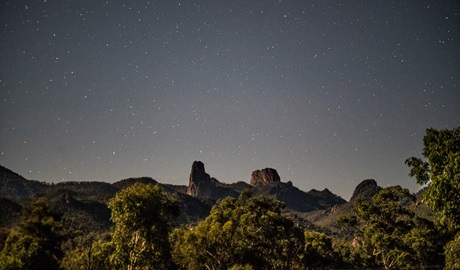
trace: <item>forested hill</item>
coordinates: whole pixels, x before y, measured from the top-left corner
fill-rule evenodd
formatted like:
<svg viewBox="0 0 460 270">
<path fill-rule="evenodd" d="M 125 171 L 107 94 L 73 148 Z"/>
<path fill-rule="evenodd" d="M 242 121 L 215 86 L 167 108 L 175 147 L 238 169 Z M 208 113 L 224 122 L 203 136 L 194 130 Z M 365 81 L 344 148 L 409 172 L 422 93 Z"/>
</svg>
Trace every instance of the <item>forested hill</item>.
<svg viewBox="0 0 460 270">
<path fill-rule="evenodd" d="M 230 184 L 222 183 L 206 174 L 203 163 L 196 161 L 192 166 L 188 186 L 177 186 L 160 184 L 154 179 L 147 177 L 125 179 L 112 184 L 101 182 L 66 182 L 54 184 L 28 180 L 16 173 L 1 166 L 1 178 L 0 218 L 0 250 L 4 244 L 8 246 L 7 235 L 13 231 L 9 228 L 24 226 L 24 213 L 46 211 L 61 223 L 56 228 L 64 228 L 67 240 L 63 245 L 64 256 L 59 264 L 68 268 L 77 263 L 89 263 L 74 253 L 89 247 L 87 243 L 93 243 L 91 248 L 101 249 L 100 243 L 108 240 L 115 231 L 108 229 L 117 227 L 123 218 L 119 214 L 128 209 L 125 214 L 132 215 L 131 219 L 138 218 L 137 207 L 147 207 L 141 215 L 153 217 L 160 214 L 148 214 L 149 210 L 156 212 L 160 204 L 176 202 L 179 210 L 171 222 L 176 229 L 172 250 L 174 257 L 178 264 L 187 265 L 191 261 L 199 260 L 200 249 L 204 251 L 212 247 L 205 246 L 195 249 L 191 254 L 187 255 L 198 243 L 189 243 L 190 239 L 201 237 L 209 238 L 206 242 L 212 241 L 215 233 L 223 237 L 231 224 L 247 228 L 244 236 L 237 233 L 229 239 L 228 250 L 238 249 L 240 245 L 252 238 L 272 242 L 264 251 L 251 256 L 260 256 L 261 263 L 266 266 L 287 260 L 282 256 L 268 255 L 273 248 L 287 249 L 296 254 L 295 250 L 304 246 L 306 254 L 314 252 L 304 259 L 301 255 L 286 269 L 308 265 L 315 267 L 332 266 L 359 266 L 361 261 L 352 261 L 341 252 L 350 252 L 347 242 L 352 239 L 353 231 L 348 229 L 359 223 L 365 224 L 367 218 L 374 219 L 384 213 L 394 216 L 390 219 L 410 219 L 421 215 L 413 213 L 422 212 L 426 216 L 433 215 L 424 205 L 420 205 L 408 191 L 398 187 L 382 189 L 375 180 L 364 180 L 356 188 L 350 201 L 346 201 L 326 189 L 322 191 L 314 190 L 304 192 L 295 187 L 290 182 L 284 183 L 274 169 L 269 168 L 253 171 L 250 184 L 241 182 Z M 136 203 L 144 194 L 143 185 L 160 187 L 174 201 L 164 198 L 160 202 L 156 199 L 150 202 L 150 207 L 144 203 Z M 376 213 L 355 211 L 357 203 L 361 207 L 377 207 L 364 202 L 375 200 L 388 200 L 388 194 L 403 198 L 404 204 L 395 203 L 391 200 L 385 203 L 385 208 L 377 208 Z M 109 262 L 100 261 L 103 255 L 96 252 L 92 256 L 93 264 L 100 264 L 107 266 Z M 432 256 L 428 263 L 441 261 L 439 257 L 433 256 L 435 250 L 429 249 L 420 256 Z M 277 225 L 282 227 L 284 234 L 274 237 L 270 237 Z M 262 216 L 256 219 L 247 219 L 248 214 L 253 215 L 254 211 L 259 212 Z M 49 211 L 37 201 L 38 197 L 49 206 Z M 189 269 L 200 269 L 201 265 L 197 264 Z M 426 229 L 434 230 L 434 226 L 428 224 Z M 315 244 L 309 248 L 305 241 Z M 279 201 L 288 207 L 284 210 Z M 31 202 L 34 210 L 29 212 Z M 161 224 L 169 223 L 166 218 Z M 252 234 L 259 231 L 259 237 Z M 182 228 L 195 228 L 190 231 Z M 176 212 L 172 206 L 169 211 Z M 225 219 L 220 222 L 214 218 Z M 122 196 L 134 196 L 129 199 Z M 124 221 L 131 225 L 133 221 Z M 115 204 L 116 200 L 123 204 Z M 215 225 L 218 230 L 213 232 Z M 133 203 L 137 206 L 131 209 Z"/>
<path fill-rule="evenodd" d="M 52 196 L 57 193 L 61 194 L 67 192 L 86 200 L 94 200 L 100 202 L 105 202 L 112 197 L 120 190 L 137 182 L 148 184 L 159 184 L 166 191 L 171 194 L 178 193 L 183 193 L 196 198 L 216 201 L 228 196 L 237 198 L 243 190 L 250 190 L 255 196 L 264 195 L 284 202 L 288 208 L 300 212 L 307 212 L 317 210 L 323 210 L 347 202 L 327 189 L 322 191 L 314 190 L 305 192 L 293 186 L 292 182 L 282 182 L 275 169 L 268 168 L 254 171 L 251 176 L 251 184 L 240 182 L 232 184 L 223 183 L 208 175 L 205 171 L 203 162 L 195 161 L 192 165 L 188 186 L 163 184 L 149 177 L 131 178 L 112 183 L 92 181 L 49 183 L 26 179 L 20 175 L 0 165 L 0 196 L 14 201 L 27 199 L 33 196 L 42 195 Z"/>
<path fill-rule="evenodd" d="M 253 196 L 264 196 L 283 202 L 289 212 L 293 213 L 298 224 L 306 228 L 321 228 L 327 231 L 337 231 L 336 222 L 339 216 L 349 214 L 356 199 L 370 198 L 381 189 L 375 180 L 365 180 L 357 186 L 350 203 L 326 189 L 321 191 L 313 189 L 307 192 L 301 190 L 294 186 L 292 182 L 283 182 L 275 169 L 269 168 L 256 170 L 251 174 L 249 183 L 241 182 L 229 184 L 221 182 L 207 174 L 203 162 L 196 161 L 192 164 L 188 186 L 162 184 L 149 177 L 130 178 L 111 183 L 92 181 L 49 183 L 26 179 L 20 175 L 0 165 L 0 197 L 7 201 L 0 210 L 4 212 L 4 217 L 1 221 L 0 225 L 11 225 L 19 215 L 21 206 L 32 198 L 43 197 L 49 202 L 52 208 L 63 214 L 68 227 L 75 226 L 98 231 L 108 230 L 111 225 L 110 218 L 110 211 L 107 207 L 107 202 L 119 191 L 136 183 L 159 185 L 168 193 L 176 199 L 180 207 L 180 214 L 175 221 L 176 225 L 195 224 L 209 215 L 212 206 L 218 201 L 228 196 L 236 198 L 245 190 L 250 191 Z"/>
<path fill-rule="evenodd" d="M 443 269 L 460 269 L 460 213 L 459 209 L 460 153 L 460 127 L 453 130 L 427 129 L 423 152 L 425 160 L 413 156 L 405 161 L 417 182 L 426 186 L 422 192 L 413 194 L 400 186 L 381 188 L 374 179 L 364 180 L 356 187 L 352 197 L 348 202 L 326 189 L 305 192 L 295 187 L 292 182 L 283 182 L 275 169 L 267 168 L 253 171 L 249 182 L 223 183 L 206 173 L 204 163 L 193 161 L 188 186 L 163 185 L 150 177 L 130 178 L 112 184 L 101 182 L 66 182 L 54 184 L 29 180 L 6 168 L 0 166 L 0 269 L 248 269 Z"/>
<path fill-rule="evenodd" d="M 206 173 L 202 162 L 196 161 L 192 165 L 188 186 L 163 184 L 149 177 L 130 178 L 112 183 L 90 181 L 50 183 L 27 179 L 5 167 L 0 166 L 0 197 L 20 205 L 32 198 L 39 196 L 45 197 L 53 207 L 69 216 L 68 220 L 79 223 L 78 219 L 85 220 L 84 226 L 88 226 L 92 229 L 105 230 L 110 226 L 110 214 L 106 205 L 107 201 L 121 190 L 135 183 L 158 184 L 167 192 L 176 198 L 181 207 L 181 214 L 177 220 L 178 224 L 198 222 L 209 214 L 211 207 L 215 202 L 228 196 L 237 198 L 242 191 L 248 190 L 255 196 L 266 196 L 284 202 L 289 210 L 303 213 L 318 210 L 326 210 L 346 202 L 345 200 L 326 189 L 322 191 L 313 190 L 305 192 L 297 188 L 290 182 L 282 182 L 275 169 L 268 168 L 254 171 L 251 176 L 251 183 L 240 182 L 231 184 L 221 182 L 211 177 Z M 305 220 L 302 224 L 309 224 Z"/>
</svg>

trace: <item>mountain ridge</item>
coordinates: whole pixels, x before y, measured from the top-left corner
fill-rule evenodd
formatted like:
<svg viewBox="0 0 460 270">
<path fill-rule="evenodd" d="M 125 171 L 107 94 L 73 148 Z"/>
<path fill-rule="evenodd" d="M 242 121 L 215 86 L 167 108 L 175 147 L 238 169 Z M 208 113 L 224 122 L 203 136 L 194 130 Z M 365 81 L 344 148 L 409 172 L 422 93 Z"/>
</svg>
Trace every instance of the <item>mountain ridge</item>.
<svg viewBox="0 0 460 270">
<path fill-rule="evenodd" d="M 111 225 L 110 218 L 110 211 L 107 206 L 108 200 L 114 196 L 118 191 L 135 183 L 158 184 L 168 193 L 175 198 L 181 208 L 181 213 L 175 224 L 192 226 L 207 216 L 216 202 L 228 196 L 236 198 L 245 190 L 249 190 L 253 196 L 266 196 L 284 203 L 287 211 L 295 214 L 298 218 L 298 223 L 305 227 L 333 227 L 335 216 L 340 213 L 345 214 L 349 212 L 355 199 L 360 198 L 369 198 L 380 189 L 375 180 L 370 179 L 362 181 L 356 188 L 352 198 L 348 202 L 328 189 L 304 191 L 294 186 L 292 182 L 283 182 L 275 169 L 269 168 L 254 171 L 251 175 L 250 182 L 224 183 L 210 176 L 205 170 L 204 164 L 200 161 L 194 161 L 190 172 L 189 185 L 179 185 L 163 184 L 150 177 L 136 177 L 123 179 L 112 183 L 97 181 L 73 181 L 54 183 L 41 182 L 34 180 L 29 180 L 14 172 L 0 165 L 0 197 L 8 200 L 10 207 L 1 210 L 6 213 L 17 215 L 19 205 L 36 196 L 44 196 L 52 204 L 52 208 L 64 214 L 68 223 L 67 226 L 76 226 L 72 223 L 77 223 L 89 230 L 108 230 Z"/>
</svg>

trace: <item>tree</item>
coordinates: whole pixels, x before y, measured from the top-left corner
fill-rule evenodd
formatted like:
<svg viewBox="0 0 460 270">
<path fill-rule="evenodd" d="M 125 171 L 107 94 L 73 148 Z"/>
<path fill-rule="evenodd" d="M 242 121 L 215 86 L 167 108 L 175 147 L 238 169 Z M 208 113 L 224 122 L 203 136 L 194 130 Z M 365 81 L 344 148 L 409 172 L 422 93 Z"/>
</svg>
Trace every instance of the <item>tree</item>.
<svg viewBox="0 0 460 270">
<path fill-rule="evenodd" d="M 442 263 L 442 259 L 438 255 L 442 249 L 442 245 L 438 245 L 437 233 L 434 224 L 430 221 L 416 216 L 408 207 L 414 198 L 407 189 L 397 186 L 383 189 L 370 200 L 360 200 L 355 203 L 356 216 L 343 218 L 340 221 L 343 225 L 348 227 L 348 230 L 354 232 L 354 242 L 357 250 L 365 267 L 403 268 L 414 267 L 423 268 L 431 264 L 437 264 Z"/>
<path fill-rule="evenodd" d="M 37 199 L 29 205 L 24 207 L 19 225 L 11 232 L 7 239 L 0 258 L 1 263 L 0 265 L 2 269 L 59 269 L 59 261 L 62 257 L 62 252 L 60 248 L 63 238 L 63 231 L 60 221 L 61 216 L 51 211 L 44 199 Z"/>
<path fill-rule="evenodd" d="M 445 268 L 448 269 L 460 269 L 460 233 L 457 233 L 457 234 L 453 240 L 448 243 L 445 247 L 446 263 Z"/>
<path fill-rule="evenodd" d="M 323 233 L 314 231 L 304 231 L 305 242 L 304 251 L 303 257 L 304 265 L 307 269 L 319 269 L 324 268 L 335 267 L 343 264 L 340 262 L 341 256 L 337 253 L 335 251 L 332 244 L 332 238 Z"/>
<path fill-rule="evenodd" d="M 303 246 L 302 231 L 294 225 L 293 221 L 281 212 L 285 206 L 280 202 L 264 197 L 252 198 L 249 192 L 243 192 L 238 199 L 227 197 L 215 205 L 212 209 L 210 215 L 191 230 L 187 229 L 177 230 L 174 237 L 174 257 L 178 264 L 185 269 L 294 269 L 300 267 L 300 258 Z"/>
<path fill-rule="evenodd" d="M 65 243 L 63 245 L 64 255 L 60 265 L 62 269 L 69 270 L 103 270 L 112 269 L 112 268 L 108 259 L 113 252 L 113 246 L 112 242 L 105 238 L 104 234 L 99 235 L 94 233 L 90 233 L 85 235 L 81 235 L 71 238 Z"/>
<path fill-rule="evenodd" d="M 428 206 L 441 214 L 441 223 L 447 223 L 455 228 L 460 228 L 460 208 L 457 206 L 460 205 L 460 126 L 451 130 L 446 129 L 438 130 L 432 128 L 427 129 L 423 141 L 424 145 L 422 154 L 427 161 L 414 157 L 409 158 L 404 162 L 411 168 L 409 175 L 416 178 L 417 183 L 428 186 L 424 194 L 424 199 Z"/>
<path fill-rule="evenodd" d="M 137 183 L 124 189 L 116 194 L 109 202 L 109 207 L 112 211 L 112 220 L 115 224 L 113 230 L 112 240 L 115 249 L 112 257 L 112 261 L 116 268 L 131 269 L 169 269 L 173 267 L 171 258 L 169 238 L 169 233 L 171 232 L 173 219 L 179 214 L 179 208 L 176 202 L 162 190 L 159 185 L 148 185 Z"/>
</svg>

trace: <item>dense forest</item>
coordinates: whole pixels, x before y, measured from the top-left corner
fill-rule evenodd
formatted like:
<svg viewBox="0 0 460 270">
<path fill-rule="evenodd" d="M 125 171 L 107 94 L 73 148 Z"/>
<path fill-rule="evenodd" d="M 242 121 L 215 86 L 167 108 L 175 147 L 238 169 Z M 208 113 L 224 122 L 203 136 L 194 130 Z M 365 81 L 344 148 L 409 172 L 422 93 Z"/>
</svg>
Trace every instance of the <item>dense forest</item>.
<svg viewBox="0 0 460 270">
<path fill-rule="evenodd" d="M 187 196 L 185 188 L 158 184 L 153 179 L 143 178 L 118 182 L 115 186 L 92 182 L 92 190 L 98 190 L 98 196 L 82 197 L 79 183 L 67 183 L 64 189 L 36 182 L 29 182 L 24 194 L 35 194 L 31 196 L 14 195 L 19 199 L 0 198 L 0 269 L 241 269 L 460 269 L 460 164 L 460 127 L 450 130 L 427 129 L 424 139 L 423 158 L 411 157 L 406 160 L 410 176 L 425 187 L 421 193 L 413 194 L 399 186 L 379 188 L 370 181 L 364 183 L 372 186 L 372 193 L 363 185 L 348 203 L 325 192 L 316 191 L 302 196 L 312 199 L 311 209 L 304 205 L 293 204 L 288 198 L 284 201 L 267 196 L 273 189 L 251 189 L 239 182 L 233 186 L 218 184 L 218 192 L 232 195 L 216 200 Z M 292 183 L 286 184 L 276 183 L 276 189 L 292 190 Z M 59 205 L 56 200 L 72 207 L 71 214 Z M 307 222 L 321 218 L 321 223 Z"/>
</svg>

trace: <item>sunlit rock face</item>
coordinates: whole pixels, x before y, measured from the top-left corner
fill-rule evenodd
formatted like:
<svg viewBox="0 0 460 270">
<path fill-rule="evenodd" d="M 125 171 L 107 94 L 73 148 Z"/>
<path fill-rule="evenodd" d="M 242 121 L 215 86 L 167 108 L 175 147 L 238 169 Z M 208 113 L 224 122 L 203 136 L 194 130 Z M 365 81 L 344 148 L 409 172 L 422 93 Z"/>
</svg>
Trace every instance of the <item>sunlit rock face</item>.
<svg viewBox="0 0 460 270">
<path fill-rule="evenodd" d="M 264 186 L 269 185 L 273 183 L 279 183 L 280 181 L 280 177 L 276 170 L 271 168 L 265 168 L 265 169 L 253 171 L 251 177 L 250 184 L 254 186 Z"/>
</svg>

